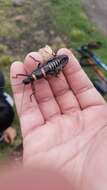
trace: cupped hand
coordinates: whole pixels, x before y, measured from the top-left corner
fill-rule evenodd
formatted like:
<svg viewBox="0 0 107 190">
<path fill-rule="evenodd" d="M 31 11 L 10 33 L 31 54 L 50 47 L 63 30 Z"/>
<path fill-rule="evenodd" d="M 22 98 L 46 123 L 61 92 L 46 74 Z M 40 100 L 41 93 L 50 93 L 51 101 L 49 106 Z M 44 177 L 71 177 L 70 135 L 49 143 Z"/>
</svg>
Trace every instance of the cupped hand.
<svg viewBox="0 0 107 190">
<path fill-rule="evenodd" d="M 11 78 L 13 91 L 17 109 L 19 115 L 21 128 L 23 137 L 24 149 L 24 163 L 28 165 L 44 167 L 52 167 L 57 169 L 66 175 L 71 182 L 74 189 L 96 189 L 101 186 L 106 184 L 107 189 L 107 181 L 103 181 L 107 175 L 107 165 L 106 167 L 107 151 L 107 105 L 103 98 L 97 91 L 87 76 L 84 72 L 76 59 L 73 55 L 72 52 L 66 49 L 60 49 L 57 54 L 59 55 L 64 54 L 68 55 L 69 59 L 69 63 L 64 67 L 63 73 L 61 72 L 58 77 L 51 76 L 46 79 L 41 79 L 35 82 L 34 81 L 35 95 L 30 98 L 32 91 L 31 85 L 26 85 L 20 84 L 26 76 L 18 76 L 14 78 L 17 74 L 29 74 L 38 66 L 38 62 L 43 63 L 43 58 L 41 52 L 32 52 L 26 56 L 24 63 L 18 62 L 13 63 L 11 70 Z"/>
</svg>

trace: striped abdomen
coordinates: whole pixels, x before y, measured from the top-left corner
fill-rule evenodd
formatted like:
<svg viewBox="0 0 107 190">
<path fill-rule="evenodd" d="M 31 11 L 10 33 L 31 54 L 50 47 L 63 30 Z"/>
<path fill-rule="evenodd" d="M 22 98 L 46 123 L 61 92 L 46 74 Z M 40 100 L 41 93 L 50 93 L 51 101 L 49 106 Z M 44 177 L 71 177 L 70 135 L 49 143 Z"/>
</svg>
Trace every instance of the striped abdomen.
<svg viewBox="0 0 107 190">
<path fill-rule="evenodd" d="M 58 67 L 61 71 L 61 67 L 62 68 L 68 63 L 68 59 L 69 59 L 67 55 L 60 55 L 50 60 L 45 64 L 43 65 L 45 66 L 42 66 L 47 74 L 49 74 L 49 72 L 56 71 Z"/>
<path fill-rule="evenodd" d="M 39 67 L 35 69 L 28 77 L 23 80 L 23 83 L 26 85 L 30 83 L 35 80 L 41 79 L 42 78 L 46 78 L 47 75 L 57 75 L 68 62 L 69 59 L 67 55 L 60 55 L 58 56 L 57 56 L 52 59 L 51 59 L 46 63 L 42 65 L 38 66 Z"/>
</svg>

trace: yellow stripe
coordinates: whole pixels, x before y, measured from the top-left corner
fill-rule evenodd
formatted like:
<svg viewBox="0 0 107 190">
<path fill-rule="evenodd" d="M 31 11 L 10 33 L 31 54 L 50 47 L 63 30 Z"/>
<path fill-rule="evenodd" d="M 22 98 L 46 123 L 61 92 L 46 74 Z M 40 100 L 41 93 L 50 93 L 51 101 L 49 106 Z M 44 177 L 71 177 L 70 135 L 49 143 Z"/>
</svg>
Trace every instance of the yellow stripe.
<svg viewBox="0 0 107 190">
<path fill-rule="evenodd" d="M 33 73 L 32 75 L 33 79 L 36 80 L 38 79 L 36 77 Z"/>
</svg>

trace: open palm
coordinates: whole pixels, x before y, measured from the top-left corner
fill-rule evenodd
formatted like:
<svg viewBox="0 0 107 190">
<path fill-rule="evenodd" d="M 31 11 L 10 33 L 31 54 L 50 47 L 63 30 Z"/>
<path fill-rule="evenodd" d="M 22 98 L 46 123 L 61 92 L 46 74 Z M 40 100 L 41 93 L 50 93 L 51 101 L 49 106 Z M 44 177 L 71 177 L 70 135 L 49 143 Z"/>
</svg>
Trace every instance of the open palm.
<svg viewBox="0 0 107 190">
<path fill-rule="evenodd" d="M 69 178 L 73 185 L 74 189 L 77 189 L 87 183 L 87 176 L 90 171 L 94 176 L 94 169 L 93 160 L 91 166 L 87 169 L 89 161 L 94 156 L 92 156 L 96 149 L 97 144 L 105 139 L 103 134 L 105 134 L 107 123 L 107 106 L 104 100 L 101 96 L 96 90 L 93 85 L 90 81 L 87 76 L 81 68 L 78 62 L 69 50 L 65 49 L 58 50 L 58 54 L 65 54 L 69 56 L 69 62 L 64 69 L 63 73 L 60 73 L 59 78 L 52 76 L 47 79 L 49 80 L 41 79 L 35 82 L 35 99 L 32 95 L 32 101 L 30 100 L 30 96 L 32 93 L 31 85 L 24 86 L 22 85 L 14 86 L 15 83 L 19 83 L 26 77 L 19 77 L 16 79 L 12 79 L 16 74 L 23 73 L 23 74 L 30 73 L 36 68 L 38 63 L 31 59 L 29 55 L 32 55 L 36 60 L 43 61 L 40 53 L 34 52 L 28 54 L 23 64 L 19 62 L 12 63 L 11 71 L 11 78 L 13 86 L 12 86 L 14 94 L 17 109 L 20 119 L 24 145 L 24 162 L 29 165 L 38 165 L 42 167 L 47 166 L 59 169 L 61 171 Z M 96 151 L 95 163 L 100 152 Z M 82 181 L 84 174 L 86 179 Z M 24 95 L 22 94 L 24 89 Z"/>
</svg>

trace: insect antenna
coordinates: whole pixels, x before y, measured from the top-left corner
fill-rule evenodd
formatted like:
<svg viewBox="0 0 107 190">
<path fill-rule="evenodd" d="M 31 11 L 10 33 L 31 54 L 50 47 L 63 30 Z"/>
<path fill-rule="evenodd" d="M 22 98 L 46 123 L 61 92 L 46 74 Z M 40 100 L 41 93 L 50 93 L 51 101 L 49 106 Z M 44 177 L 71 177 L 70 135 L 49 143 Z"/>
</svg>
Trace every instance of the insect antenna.
<svg viewBox="0 0 107 190">
<path fill-rule="evenodd" d="M 12 76 L 13 79 L 17 79 L 20 75 L 21 76 L 23 77 L 23 76 L 27 77 L 31 76 L 27 74 L 23 74 L 19 73 L 21 74 L 16 74 L 16 76 Z M 18 83 L 12 84 L 12 86 L 16 86 L 21 85 L 24 83 L 22 82 Z"/>
<path fill-rule="evenodd" d="M 35 59 L 33 56 L 30 55 L 28 56 L 36 62 L 40 63 L 40 61 Z"/>
</svg>

